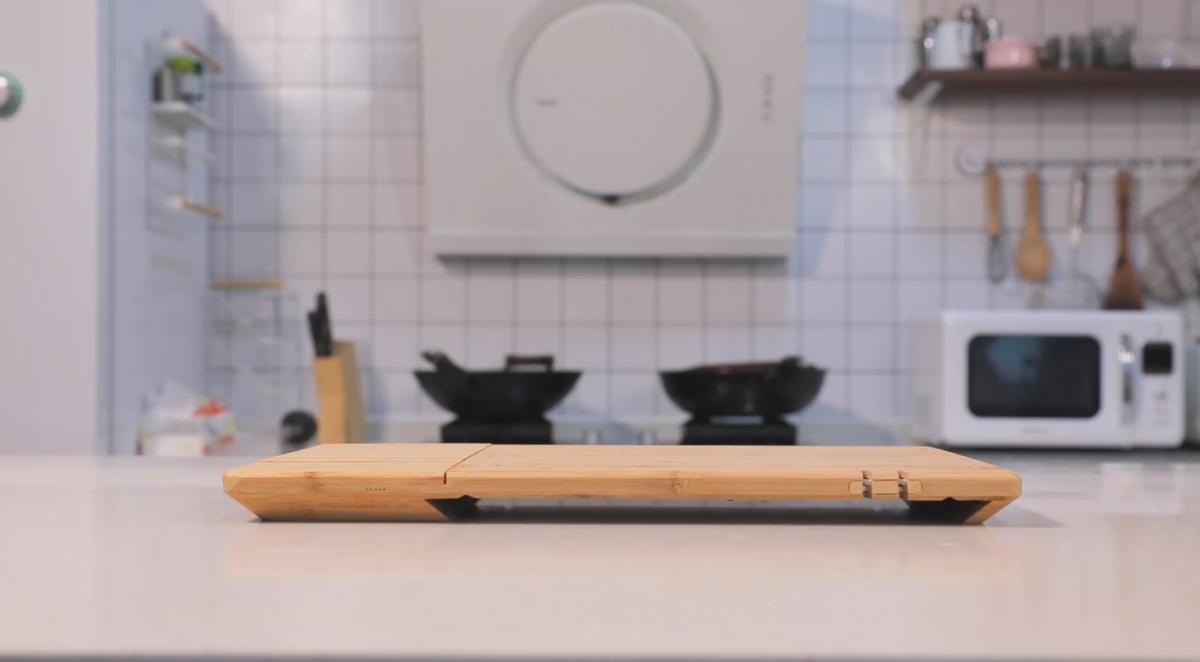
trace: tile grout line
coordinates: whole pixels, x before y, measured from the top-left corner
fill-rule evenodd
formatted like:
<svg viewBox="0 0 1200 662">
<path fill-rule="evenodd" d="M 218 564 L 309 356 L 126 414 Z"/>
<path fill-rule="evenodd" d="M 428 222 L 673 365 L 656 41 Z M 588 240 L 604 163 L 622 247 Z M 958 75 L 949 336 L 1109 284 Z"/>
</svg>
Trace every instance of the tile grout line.
<svg viewBox="0 0 1200 662">
<path fill-rule="evenodd" d="M 376 229 L 379 222 L 376 205 L 376 159 L 378 146 L 375 123 L 376 83 L 378 75 L 375 64 L 374 50 L 369 50 L 367 64 L 366 106 L 365 110 L 368 136 L 367 163 L 368 178 L 373 182 L 366 187 L 367 202 L 367 212 L 369 223 L 367 232 L 368 244 L 366 248 L 367 272 L 367 298 L 369 326 L 368 336 L 371 344 L 371 363 L 375 364 L 374 355 L 379 344 L 377 335 L 376 314 L 378 292 L 377 283 L 376 244 L 377 246 Z M 368 393 L 366 406 L 368 420 L 373 413 L 370 408 L 379 403 L 380 396 L 376 391 L 382 390 L 384 400 L 387 396 L 386 389 L 374 379 L 366 379 Z M 377 4 L 371 1 L 368 6 L 369 31 L 373 33 L 377 25 Z M 330 118 L 326 116 L 324 120 L 328 127 Z M 359 366 L 360 372 L 365 372 L 365 366 Z"/>
<path fill-rule="evenodd" d="M 281 102 L 282 90 L 282 55 L 279 47 L 280 29 L 278 18 L 279 0 L 275 0 L 275 15 L 273 43 L 274 73 L 272 88 L 274 93 L 271 101 L 272 131 L 272 143 L 276 167 L 272 187 L 275 203 L 273 208 L 277 223 L 281 221 L 280 201 L 282 193 L 282 185 L 279 179 L 279 165 L 282 161 L 282 106 Z M 275 252 L 275 279 L 282 271 L 282 258 L 280 254 L 279 236 L 276 230 L 274 244 Z M 283 371 L 275 371 L 273 380 L 276 398 L 282 393 L 285 377 Z M 276 351 L 282 353 L 287 343 L 280 343 Z M 286 360 L 281 356 L 277 356 L 276 361 L 280 364 L 285 364 Z M 274 313 L 280 317 L 283 313 L 277 305 Z M 275 299 L 276 305 L 280 300 Z"/>
<path fill-rule="evenodd" d="M 330 57 L 329 37 L 324 25 L 328 22 L 329 4 L 326 0 L 318 0 L 322 18 L 322 28 L 320 32 L 320 46 L 322 54 L 321 69 L 321 115 L 322 119 L 321 132 L 321 224 L 322 229 L 321 244 L 321 281 L 323 289 L 328 287 L 329 251 L 329 164 L 329 137 L 326 122 L 329 110 L 328 94 L 326 90 L 329 81 L 330 71 L 329 63 Z"/>
<path fill-rule="evenodd" d="M 842 355 L 840 363 L 848 369 L 851 365 L 851 341 L 854 322 L 853 274 L 853 257 L 850 241 L 844 241 L 843 250 L 843 303 L 845 307 L 843 332 L 846 340 L 842 348 Z M 842 137 L 842 147 L 845 159 L 843 176 L 847 180 L 846 184 L 839 186 L 840 205 L 845 211 L 844 230 L 848 230 L 853 218 L 853 198 L 849 193 L 854 165 L 853 135 L 848 131 L 846 136 Z M 851 59 L 850 45 L 854 31 L 853 22 L 853 14 L 847 9 L 845 17 L 846 38 L 841 46 L 841 55 L 848 63 Z M 843 73 L 842 89 L 843 101 L 847 109 L 851 107 L 853 100 L 853 79 L 851 67 L 847 67 Z M 848 378 L 843 386 L 845 392 L 843 398 L 848 399 L 851 392 L 852 380 Z"/>
</svg>

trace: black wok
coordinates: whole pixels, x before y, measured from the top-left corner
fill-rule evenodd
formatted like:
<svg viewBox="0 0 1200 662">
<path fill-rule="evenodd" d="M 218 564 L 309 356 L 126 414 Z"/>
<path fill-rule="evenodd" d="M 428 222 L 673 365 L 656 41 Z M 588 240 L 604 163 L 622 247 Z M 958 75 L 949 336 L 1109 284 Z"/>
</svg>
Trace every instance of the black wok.
<svg viewBox="0 0 1200 662">
<path fill-rule="evenodd" d="M 460 420 L 484 423 L 496 423 L 541 421 L 546 412 L 561 402 L 570 392 L 580 377 L 579 371 L 557 371 L 553 369 L 553 358 L 546 356 L 528 357 L 508 356 L 504 370 L 463 370 L 441 352 L 427 351 L 421 355 L 436 367 L 433 371 L 415 371 L 416 379 L 425 392 L 442 407 L 456 414 Z"/>
<path fill-rule="evenodd" d="M 816 398 L 823 383 L 826 370 L 800 362 L 798 357 L 792 356 L 775 363 L 752 363 L 700 366 L 685 370 L 660 372 L 660 377 L 665 390 L 672 402 L 692 415 L 693 421 L 704 422 L 716 417 L 754 416 L 769 420 L 777 420 L 788 414 L 800 411 Z"/>
</svg>

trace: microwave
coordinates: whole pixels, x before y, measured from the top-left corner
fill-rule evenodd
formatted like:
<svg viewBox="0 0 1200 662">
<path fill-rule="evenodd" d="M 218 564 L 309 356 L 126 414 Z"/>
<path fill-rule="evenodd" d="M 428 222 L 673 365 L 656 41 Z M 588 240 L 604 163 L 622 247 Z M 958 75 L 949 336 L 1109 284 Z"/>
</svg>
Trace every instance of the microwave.
<svg viewBox="0 0 1200 662">
<path fill-rule="evenodd" d="M 917 441 L 938 445 L 973 447 L 1104 447 L 1119 448 L 1180 446 L 1184 437 L 1185 395 L 1182 317 L 1171 311 L 945 311 L 935 318 L 919 322 L 913 332 L 913 392 L 911 433 Z"/>
</svg>

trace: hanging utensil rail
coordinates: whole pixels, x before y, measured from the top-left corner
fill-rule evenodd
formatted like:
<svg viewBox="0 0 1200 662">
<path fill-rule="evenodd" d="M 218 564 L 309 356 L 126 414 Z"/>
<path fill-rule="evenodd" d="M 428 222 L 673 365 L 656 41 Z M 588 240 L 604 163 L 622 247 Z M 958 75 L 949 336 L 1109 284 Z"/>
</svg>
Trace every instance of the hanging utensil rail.
<svg viewBox="0 0 1200 662">
<path fill-rule="evenodd" d="M 955 167 L 962 174 L 968 176 L 982 176 L 989 167 L 1000 169 L 1011 169 L 1015 168 L 1038 170 L 1054 168 L 1081 169 L 1104 168 L 1124 169 L 1149 168 L 1158 169 L 1170 167 L 1188 167 L 1200 169 L 1200 154 L 1182 155 L 1141 156 L 1122 158 L 994 158 L 988 157 L 969 147 L 963 147 L 958 152 L 955 159 Z"/>
</svg>

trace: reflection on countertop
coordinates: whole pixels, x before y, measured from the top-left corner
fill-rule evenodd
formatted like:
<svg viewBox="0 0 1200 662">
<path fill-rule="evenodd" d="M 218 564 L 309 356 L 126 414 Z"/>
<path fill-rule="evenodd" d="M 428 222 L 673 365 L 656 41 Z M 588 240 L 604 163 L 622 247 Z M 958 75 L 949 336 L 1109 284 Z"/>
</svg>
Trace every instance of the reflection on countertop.
<svg viewBox="0 0 1200 662">
<path fill-rule="evenodd" d="M 505 657 L 621 656 L 762 658 L 987 657 L 1194 659 L 1200 652 L 1200 452 L 1148 453 L 970 453 L 1023 474 L 1025 496 L 982 527 L 965 527 L 917 521 L 900 503 L 803 504 L 651 503 L 487 503 L 479 520 L 449 524 L 262 524 L 221 492 L 220 474 L 239 459 L 171 460 L 136 458 L 5 458 L 0 523 L 6 533 L 0 581 L 10 599 L 0 602 L 0 654 L 284 654 Z"/>
</svg>

